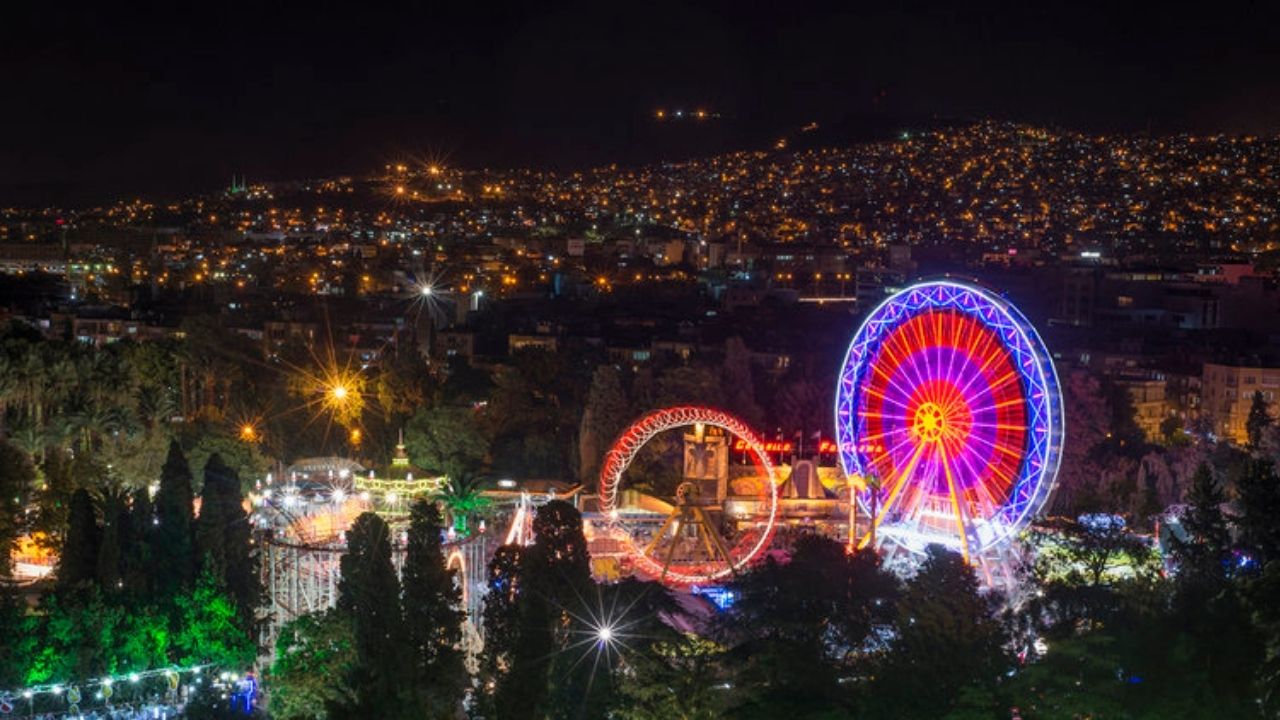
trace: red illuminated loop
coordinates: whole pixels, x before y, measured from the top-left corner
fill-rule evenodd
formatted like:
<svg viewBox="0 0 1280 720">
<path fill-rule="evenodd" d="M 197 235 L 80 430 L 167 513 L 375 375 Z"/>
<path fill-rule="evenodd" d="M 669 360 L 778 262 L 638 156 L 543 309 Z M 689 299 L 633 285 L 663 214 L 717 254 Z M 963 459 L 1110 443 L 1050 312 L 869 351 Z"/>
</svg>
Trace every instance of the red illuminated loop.
<svg viewBox="0 0 1280 720">
<path fill-rule="evenodd" d="M 600 479 L 600 510 L 613 521 L 617 518 L 617 497 L 623 475 L 640 450 L 655 436 L 666 431 L 699 424 L 719 428 L 744 442 L 766 479 L 761 498 L 766 508 L 763 528 L 746 536 L 745 540 L 734 547 L 732 561 L 727 563 L 710 563 L 694 566 L 664 567 L 644 552 L 627 533 L 628 554 L 644 572 L 671 584 L 688 585 L 711 583 L 736 572 L 761 554 L 768 546 L 774 533 L 778 505 L 776 472 L 769 458 L 766 446 L 747 424 L 728 413 L 704 407 L 682 406 L 653 411 L 641 418 L 623 431 L 604 457 Z"/>
</svg>

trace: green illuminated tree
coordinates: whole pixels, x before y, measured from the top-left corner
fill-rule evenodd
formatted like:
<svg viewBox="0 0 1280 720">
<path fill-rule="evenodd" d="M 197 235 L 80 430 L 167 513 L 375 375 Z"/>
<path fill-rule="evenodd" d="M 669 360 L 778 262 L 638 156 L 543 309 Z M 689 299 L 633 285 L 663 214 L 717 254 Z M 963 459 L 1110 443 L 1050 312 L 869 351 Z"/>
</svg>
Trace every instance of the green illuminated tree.
<svg viewBox="0 0 1280 720">
<path fill-rule="evenodd" d="M 178 623 L 174 641 L 178 662 L 185 665 L 209 663 L 227 671 L 239 671 L 251 667 L 256 656 L 256 646 L 249 634 L 241 625 L 235 601 L 223 588 L 218 575 L 210 563 L 206 564 L 190 591 L 178 595 L 175 599 Z"/>
<path fill-rule="evenodd" d="M 423 710 L 426 717 L 451 718 L 456 714 L 467 679 L 460 645 L 465 614 L 460 608 L 462 596 L 457 570 L 447 569 L 441 543 L 442 533 L 441 516 L 435 503 L 420 499 L 411 508 L 405 561 L 402 573 L 405 633 L 412 652 L 416 676 L 415 685 L 424 704 Z"/>
</svg>

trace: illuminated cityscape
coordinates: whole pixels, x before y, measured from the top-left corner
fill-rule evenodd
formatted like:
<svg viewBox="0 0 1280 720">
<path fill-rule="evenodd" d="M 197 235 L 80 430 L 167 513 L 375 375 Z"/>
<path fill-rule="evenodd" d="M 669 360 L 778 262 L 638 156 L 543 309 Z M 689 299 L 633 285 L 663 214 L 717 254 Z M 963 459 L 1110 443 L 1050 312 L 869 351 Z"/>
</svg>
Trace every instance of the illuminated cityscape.
<svg viewBox="0 0 1280 720">
<path fill-rule="evenodd" d="M 171 9 L 20 8 L 0 57 L 10 111 L 0 115 L 0 300 L 0 717 L 530 720 L 773 718 L 971 719 L 1280 718 L 1280 119 L 1275 101 L 1280 42 L 1268 8 L 961 8 L 537 7 L 500 3 L 484 6 L 213 9 L 196 25 Z"/>
</svg>

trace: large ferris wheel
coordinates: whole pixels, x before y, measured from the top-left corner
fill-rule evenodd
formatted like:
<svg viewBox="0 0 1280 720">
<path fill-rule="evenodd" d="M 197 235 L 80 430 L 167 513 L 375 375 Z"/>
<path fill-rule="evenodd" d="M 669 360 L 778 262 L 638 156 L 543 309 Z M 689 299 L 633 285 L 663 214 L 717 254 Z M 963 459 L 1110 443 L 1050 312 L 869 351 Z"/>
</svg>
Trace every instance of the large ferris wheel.
<svg viewBox="0 0 1280 720">
<path fill-rule="evenodd" d="M 1056 479 L 1063 433 L 1060 391 L 1052 359 L 1036 331 L 1012 304 L 981 287 L 949 280 L 916 284 L 887 299 L 867 317 L 851 342 L 838 380 L 835 423 L 840 460 L 847 475 L 862 480 L 856 499 L 861 510 L 873 519 L 857 541 L 917 554 L 933 542 L 949 546 L 974 559 L 1004 548 L 1043 506 Z"/>
</svg>

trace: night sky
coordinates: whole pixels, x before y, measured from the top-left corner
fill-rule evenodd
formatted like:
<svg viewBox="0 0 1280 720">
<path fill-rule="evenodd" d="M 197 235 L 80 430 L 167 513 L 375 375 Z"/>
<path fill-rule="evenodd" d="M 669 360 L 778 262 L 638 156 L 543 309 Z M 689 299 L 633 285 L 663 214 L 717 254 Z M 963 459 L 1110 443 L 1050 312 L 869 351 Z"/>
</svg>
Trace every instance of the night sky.
<svg viewBox="0 0 1280 720">
<path fill-rule="evenodd" d="M 411 157 L 468 166 L 575 166 L 613 162 L 631 163 L 758 146 L 816 120 L 836 143 L 916 124 L 998 118 L 1084 129 L 1280 133 L 1280 14 L 1271 3 L 1209 3 L 1117 11 L 1110 2 L 1091 5 L 947 3 L 943 8 L 882 2 L 870 9 L 781 2 L 547 4 L 458 0 L 437 6 L 424 2 L 401 8 L 239 5 L 172 2 L 153 7 L 120 8 L 105 1 L 88 10 L 51 2 L 7 3 L 0 24 L 0 203 L 106 200 L 124 193 L 159 193 L 220 188 L 234 171 L 258 180 L 352 173 Z M 656 122 L 655 109 L 704 109 L 720 116 L 703 122 Z"/>
</svg>

